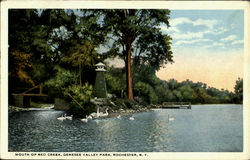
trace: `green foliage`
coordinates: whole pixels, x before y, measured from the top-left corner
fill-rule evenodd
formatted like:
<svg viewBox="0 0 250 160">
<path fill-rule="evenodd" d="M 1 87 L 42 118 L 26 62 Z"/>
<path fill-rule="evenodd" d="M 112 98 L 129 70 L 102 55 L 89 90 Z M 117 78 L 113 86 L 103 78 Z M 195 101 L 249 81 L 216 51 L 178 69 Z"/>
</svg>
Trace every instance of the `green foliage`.
<svg viewBox="0 0 250 160">
<path fill-rule="evenodd" d="M 94 66 L 95 63 L 97 58 L 97 54 L 95 50 L 95 46 L 94 46 L 88 41 L 86 41 L 82 44 L 76 44 L 75 46 L 71 47 L 70 47 L 68 52 L 70 53 L 69 56 L 65 56 L 61 58 L 62 62 L 64 62 L 68 64 L 70 64 L 71 68 L 76 68 L 78 69 L 79 77 L 79 82 L 81 85 L 82 81 L 82 70 L 87 66 Z"/>
<path fill-rule="evenodd" d="M 65 62 L 70 64 L 74 67 L 77 67 L 85 65 L 88 66 L 94 65 L 95 61 L 95 58 L 97 58 L 97 54 L 95 50 L 95 46 L 94 46 L 88 41 L 86 41 L 82 44 L 76 44 L 76 46 L 70 48 L 68 52 L 72 53 L 68 56 L 62 57 L 62 62 Z"/>
<path fill-rule="evenodd" d="M 204 89 L 200 87 L 201 88 L 195 88 L 195 89 L 197 96 L 197 100 L 196 101 L 203 104 L 209 103 L 209 102 L 211 98 L 211 96 L 207 95 L 206 91 L 204 90 L 206 89 Z"/>
<path fill-rule="evenodd" d="M 182 93 L 181 92 L 177 90 L 173 90 L 173 95 L 175 96 L 175 100 L 178 102 L 182 102 L 183 100 Z"/>
<path fill-rule="evenodd" d="M 45 84 L 49 89 L 50 87 L 49 94 L 51 96 L 56 97 L 60 97 L 66 100 L 71 106 L 70 112 L 76 117 L 83 117 L 83 116 L 92 112 L 95 110 L 93 105 L 90 103 L 90 99 L 93 98 L 93 87 L 87 83 L 83 85 L 78 85 L 76 81 L 76 79 L 77 75 L 75 73 L 57 66 L 55 68 L 56 73 L 54 77 L 47 81 Z"/>
<path fill-rule="evenodd" d="M 118 97 L 122 97 L 122 90 L 125 91 L 126 87 L 126 79 L 125 74 L 123 69 L 117 68 L 109 67 L 106 72 L 105 77 L 108 93 L 110 93 L 114 94 Z"/>
<path fill-rule="evenodd" d="M 181 92 L 183 98 L 182 101 L 189 102 L 193 102 L 195 98 L 196 99 L 197 98 L 197 94 L 195 92 L 191 87 L 190 85 L 186 84 L 182 86 L 177 89 Z"/>
<path fill-rule="evenodd" d="M 135 83 L 140 81 L 148 84 L 153 87 L 159 85 L 161 83 L 159 78 L 155 76 L 155 70 L 152 66 L 148 65 L 144 65 L 136 66 L 134 62 L 133 78 L 134 77 L 133 79 Z"/>
<path fill-rule="evenodd" d="M 90 66 L 96 63 L 97 55 L 94 48 L 100 44 L 104 39 L 101 33 L 102 31 L 97 23 L 97 17 L 92 17 L 88 14 L 89 10 L 74 10 L 52 9 L 44 9 L 39 11 L 34 9 L 9 9 L 9 46 L 10 54 L 17 51 L 29 55 L 29 63 L 33 66 L 29 70 L 21 73 L 26 77 L 30 77 L 34 84 L 42 84 L 53 76 L 54 72 L 51 72 L 56 64 L 61 66 L 61 67 L 71 71 L 79 68 L 79 65 L 81 65 L 79 73 L 86 73 L 82 70 Z M 10 85 L 13 90 L 18 87 L 24 87 L 20 84 L 14 78 L 10 77 Z M 85 82 L 93 79 L 94 74 L 88 73 L 88 76 L 83 76 L 81 81 Z M 18 64 L 14 60 L 12 64 Z M 10 69 L 11 71 L 13 69 L 11 64 Z M 23 58 L 24 62 L 26 60 L 24 56 Z M 69 58 L 75 58 L 75 61 L 71 59 Z M 62 61 L 63 56 L 65 61 Z M 78 75 L 81 80 L 81 75 Z"/>
<path fill-rule="evenodd" d="M 168 82 L 169 89 L 173 90 L 178 88 L 179 84 L 178 84 L 177 80 L 173 79 L 170 79 Z"/>
<path fill-rule="evenodd" d="M 242 78 L 238 78 L 236 81 L 234 88 L 234 94 L 233 98 L 235 103 L 242 103 L 243 101 L 243 79 Z"/>
<path fill-rule="evenodd" d="M 156 86 L 155 91 L 155 92 L 158 97 L 158 103 L 162 104 L 164 102 L 173 102 L 175 101 L 175 97 L 172 91 L 169 89 L 167 84 L 161 83 L 161 84 Z"/>
<path fill-rule="evenodd" d="M 49 87 L 58 88 L 60 89 L 73 84 L 76 84 L 76 75 L 75 73 L 65 69 L 58 66 L 55 66 L 54 71 L 55 69 L 55 73 L 56 71 L 55 77 L 52 78 L 48 80 L 45 84 L 46 85 Z"/>
<path fill-rule="evenodd" d="M 170 11 L 166 9 L 167 10 L 146 10 L 124 9 L 110 9 L 108 10 L 100 10 L 100 19 L 104 19 L 101 23 L 105 32 L 109 33 L 106 37 L 108 45 L 112 44 L 110 48 L 105 54 L 112 56 L 117 55 L 125 61 L 127 82 L 127 96 L 129 99 L 133 99 L 132 86 L 132 72 L 131 65 L 132 63 L 131 58 L 133 54 L 137 66 L 140 64 L 148 64 L 152 66 L 156 69 L 159 69 L 160 67 L 168 62 L 172 62 L 172 53 L 170 43 L 171 45 L 171 36 L 163 34 L 160 30 L 159 26 L 164 25 L 169 26 Z"/>
<path fill-rule="evenodd" d="M 31 86 L 35 86 L 35 84 L 33 80 L 28 74 L 28 69 L 32 68 L 32 64 L 30 63 L 30 59 L 31 55 L 18 51 L 12 51 L 10 52 L 9 61 L 9 65 L 11 66 L 9 70 L 10 82 L 12 82 L 15 87 L 17 84 L 18 83 L 25 84 Z"/>
<path fill-rule="evenodd" d="M 137 10 L 133 9 L 119 9 L 113 10 L 111 9 L 107 10 L 100 10 L 101 14 L 99 15 L 103 17 L 103 28 L 112 34 L 106 38 L 117 39 L 113 44 L 111 48 L 113 49 L 123 47 L 123 50 L 117 50 L 117 54 L 123 58 L 125 53 L 129 49 L 127 45 L 134 43 L 133 44 L 133 53 L 136 58 L 138 63 L 138 60 L 143 63 L 147 62 L 154 67 L 159 68 L 162 64 L 172 61 L 172 54 L 170 44 L 171 39 L 169 35 L 163 35 L 159 28 L 160 25 L 164 25 L 169 26 L 170 11 L 166 9 L 164 10 L 149 10 L 141 9 Z"/>
<path fill-rule="evenodd" d="M 152 103 L 157 103 L 158 99 L 158 98 L 153 89 L 149 84 L 142 82 L 137 82 L 135 85 L 134 90 L 136 95 L 141 96 L 145 99 L 143 100 L 151 104 Z"/>
<path fill-rule="evenodd" d="M 86 103 L 90 102 L 91 97 L 92 99 L 93 87 L 87 83 L 86 82 L 83 86 L 77 85 L 72 85 L 64 89 L 63 88 L 63 93 L 65 96 L 72 95 L 72 97 L 78 101 L 82 106 Z"/>
<path fill-rule="evenodd" d="M 83 117 L 95 111 L 95 106 L 91 103 L 90 102 L 91 98 L 93 98 L 93 87 L 87 83 L 83 84 L 85 85 L 72 85 L 62 89 L 63 93 L 64 96 L 67 102 L 71 104 L 70 105 L 71 107 L 69 113 L 70 111 L 73 115 L 74 113 L 74 117 Z"/>
<path fill-rule="evenodd" d="M 212 104 L 226 103 L 230 103 L 238 101 L 236 95 L 226 90 L 221 90 L 211 87 L 207 87 L 206 83 L 198 82 L 195 83 L 189 80 L 184 81 L 179 83 L 176 79 L 171 79 L 167 81 L 162 81 L 156 77 L 155 72 L 152 66 L 146 65 L 142 65 L 135 68 L 137 69 L 133 71 L 134 82 L 134 93 L 136 97 L 143 99 L 144 102 L 149 103 L 153 103 L 174 102 L 191 102 L 192 104 L 205 103 L 209 104 L 214 103 Z M 106 74 L 107 85 L 110 93 L 115 94 L 119 96 L 124 86 L 125 80 L 124 75 L 125 77 L 124 69 L 114 68 L 111 67 Z"/>
</svg>

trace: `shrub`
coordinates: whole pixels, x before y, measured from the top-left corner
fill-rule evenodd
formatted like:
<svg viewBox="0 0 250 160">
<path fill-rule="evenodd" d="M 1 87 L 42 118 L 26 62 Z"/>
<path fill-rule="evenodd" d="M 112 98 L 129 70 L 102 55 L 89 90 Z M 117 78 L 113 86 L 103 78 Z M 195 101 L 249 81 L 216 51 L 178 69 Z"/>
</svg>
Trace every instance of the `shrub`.
<svg viewBox="0 0 250 160">
<path fill-rule="evenodd" d="M 75 117 L 82 117 L 87 114 L 89 114 L 95 111 L 95 107 L 90 101 L 93 96 L 92 95 L 93 91 L 93 87 L 87 83 L 86 82 L 83 86 L 79 85 L 72 85 L 67 88 L 66 87 L 63 91 L 64 96 L 69 98 L 66 99 L 70 102 L 71 107 L 70 112 L 74 114 Z"/>
</svg>

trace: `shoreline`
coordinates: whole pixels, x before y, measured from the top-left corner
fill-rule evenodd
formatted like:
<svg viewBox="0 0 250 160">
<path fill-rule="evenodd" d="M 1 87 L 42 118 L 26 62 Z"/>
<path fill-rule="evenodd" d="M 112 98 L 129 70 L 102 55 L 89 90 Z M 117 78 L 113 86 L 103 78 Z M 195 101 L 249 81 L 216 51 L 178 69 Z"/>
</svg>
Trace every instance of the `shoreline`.
<svg viewBox="0 0 250 160">
<path fill-rule="evenodd" d="M 120 115 L 121 116 L 132 115 L 130 114 L 138 113 L 147 112 L 151 110 L 153 108 L 146 107 L 144 107 L 137 110 L 129 109 L 120 109 L 114 112 L 109 113 L 109 115 L 105 117 L 102 118 L 109 118 L 116 117 Z"/>
<path fill-rule="evenodd" d="M 118 115 L 123 116 L 124 116 L 136 113 L 147 112 L 151 110 L 152 108 L 148 106 L 147 107 L 143 107 L 139 109 L 136 110 L 132 109 L 121 109 L 113 111 L 112 111 L 107 115 L 109 116 L 104 117 L 100 117 L 96 119 L 108 118 L 117 117 Z M 8 114 L 11 115 L 15 113 L 18 113 L 32 111 L 45 111 L 54 110 L 53 107 L 41 108 L 23 108 L 11 105 L 9 105 L 8 108 Z"/>
<path fill-rule="evenodd" d="M 104 117 L 100 117 L 96 119 L 108 118 L 111 118 L 116 117 L 120 115 L 121 116 L 125 116 L 130 115 L 135 113 L 148 112 L 153 109 L 160 109 L 162 108 L 157 106 L 159 105 L 147 105 L 147 106 L 139 108 L 140 109 L 121 109 L 123 108 L 116 110 L 111 110 L 111 112 L 109 112 L 108 116 Z M 32 111 L 41 111 L 58 110 L 53 108 L 55 107 L 51 107 L 35 108 L 23 108 L 11 105 L 9 105 L 8 108 L 8 115 L 11 115 L 16 113 Z M 191 106 L 199 106 L 208 105 L 208 106 L 212 105 L 216 106 L 225 105 L 226 104 L 223 104 L 194 104 Z M 227 104 L 226 105 L 242 105 L 244 104 Z M 66 112 L 68 111 L 64 110 L 62 110 Z M 59 110 L 57 111 L 62 111 L 60 110 Z"/>
<path fill-rule="evenodd" d="M 41 108 L 43 107 L 39 108 L 30 108 L 26 107 L 28 108 L 23 108 L 11 105 L 9 105 L 8 108 L 8 113 L 10 114 L 22 112 L 33 111 L 44 111 L 53 109 L 53 107 L 49 107 Z"/>
</svg>

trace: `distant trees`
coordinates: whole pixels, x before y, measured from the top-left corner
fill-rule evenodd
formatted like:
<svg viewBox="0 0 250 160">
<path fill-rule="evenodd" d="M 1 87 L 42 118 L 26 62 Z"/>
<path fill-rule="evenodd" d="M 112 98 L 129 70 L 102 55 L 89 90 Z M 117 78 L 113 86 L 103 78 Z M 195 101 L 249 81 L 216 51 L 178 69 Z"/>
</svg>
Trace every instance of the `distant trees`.
<svg viewBox="0 0 250 160">
<path fill-rule="evenodd" d="M 233 96 L 235 102 L 238 103 L 242 103 L 243 99 L 243 78 L 238 78 L 236 81 L 234 88 L 235 96 L 234 94 L 234 98 Z"/>
<path fill-rule="evenodd" d="M 171 79 L 167 81 L 163 81 L 156 77 L 155 72 L 152 66 L 148 65 L 140 65 L 139 69 L 135 72 L 133 72 L 134 82 L 134 91 L 135 97 L 139 97 L 143 99 L 147 103 L 153 103 L 174 102 L 190 102 L 194 104 L 208 104 L 231 103 L 242 103 L 239 98 L 242 94 L 240 85 L 242 87 L 241 79 L 238 79 L 236 85 L 237 90 L 233 93 L 223 89 L 220 90 L 212 87 L 208 87 L 207 84 L 200 82 L 193 82 L 189 80 L 186 80 L 182 82 L 178 82 L 176 79 Z M 114 79 L 118 79 L 125 76 L 124 72 L 121 71 L 124 69 L 115 69 L 111 67 L 109 70 L 107 81 L 108 85 L 108 91 L 113 94 L 119 93 L 116 96 L 120 97 L 118 84 L 126 82 L 124 80 L 117 83 L 113 83 L 115 82 L 110 80 Z M 116 92 L 112 92 L 111 88 L 117 88 Z M 115 72 L 118 73 L 120 74 L 114 74 Z"/>
</svg>

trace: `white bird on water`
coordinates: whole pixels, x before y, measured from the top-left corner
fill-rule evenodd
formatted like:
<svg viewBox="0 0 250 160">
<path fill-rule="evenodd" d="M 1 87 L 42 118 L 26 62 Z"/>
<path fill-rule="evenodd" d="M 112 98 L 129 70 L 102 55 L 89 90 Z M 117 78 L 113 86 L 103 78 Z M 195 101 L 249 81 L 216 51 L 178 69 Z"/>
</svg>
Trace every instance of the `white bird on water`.
<svg viewBox="0 0 250 160">
<path fill-rule="evenodd" d="M 65 116 L 66 119 L 68 120 L 72 120 L 73 115 L 69 116 Z"/>
<path fill-rule="evenodd" d="M 89 115 L 94 118 L 99 118 L 100 114 L 99 109 L 99 107 L 97 107 L 97 112 L 96 113 L 94 112 Z"/>
<path fill-rule="evenodd" d="M 117 118 L 120 119 L 121 119 L 121 115 L 118 115 Z"/>
<path fill-rule="evenodd" d="M 63 115 L 62 116 L 57 118 L 57 120 L 62 120 L 60 121 L 66 120 L 66 119 L 65 115 L 67 114 Z"/>
<path fill-rule="evenodd" d="M 131 117 L 128 119 L 133 120 L 134 120 L 134 117 Z"/>
<path fill-rule="evenodd" d="M 172 116 L 171 118 L 168 114 L 168 121 L 173 121 L 174 119 Z"/>
<path fill-rule="evenodd" d="M 87 115 L 87 119 L 92 119 L 93 118 L 90 114 L 88 117 Z"/>
<path fill-rule="evenodd" d="M 87 115 L 86 118 L 81 119 L 81 121 L 87 123 L 88 121 Z"/>
<path fill-rule="evenodd" d="M 100 112 L 100 116 L 99 114 L 100 117 L 104 117 L 108 116 L 108 111 L 107 113 L 108 109 L 109 108 L 106 108 L 105 113 Z"/>
</svg>

